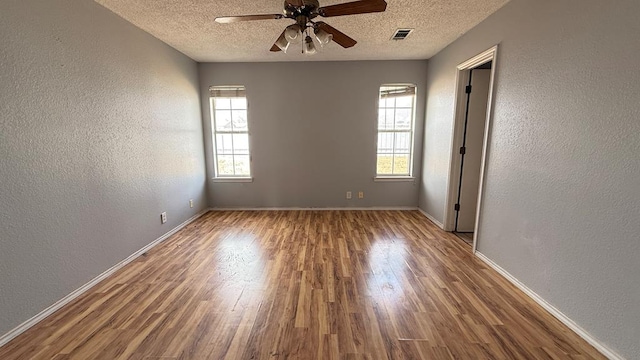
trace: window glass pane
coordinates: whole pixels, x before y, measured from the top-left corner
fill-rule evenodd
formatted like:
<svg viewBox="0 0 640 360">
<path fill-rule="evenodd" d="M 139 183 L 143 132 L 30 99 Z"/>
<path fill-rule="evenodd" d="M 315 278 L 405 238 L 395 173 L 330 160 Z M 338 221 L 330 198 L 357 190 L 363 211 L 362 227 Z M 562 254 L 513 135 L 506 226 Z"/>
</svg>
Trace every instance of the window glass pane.
<svg viewBox="0 0 640 360">
<path fill-rule="evenodd" d="M 216 137 L 216 146 L 217 154 L 220 155 L 232 155 L 233 153 L 232 135 L 230 134 L 217 134 Z"/>
<path fill-rule="evenodd" d="M 223 176 L 227 176 L 234 175 L 234 165 L 233 156 L 229 155 L 219 155 L 217 156 L 218 168 L 218 175 Z"/>
<path fill-rule="evenodd" d="M 410 153 L 411 141 L 411 134 L 408 132 L 402 132 L 398 133 L 395 133 L 395 142 L 394 149 L 395 149 L 394 153 L 402 153 L 406 154 Z"/>
<path fill-rule="evenodd" d="M 249 151 L 248 134 L 244 133 L 246 134 L 233 134 L 233 142 L 234 154 L 239 155 L 248 155 Z"/>
<path fill-rule="evenodd" d="M 412 113 L 411 109 L 397 109 L 395 112 L 395 129 L 398 130 L 411 130 L 411 123 Z"/>
<path fill-rule="evenodd" d="M 394 144 L 394 133 L 379 133 L 378 136 L 378 148 L 377 153 L 380 154 L 392 154 L 393 152 Z"/>
<path fill-rule="evenodd" d="M 393 156 L 391 155 L 378 155 L 377 158 L 377 173 L 379 174 L 383 174 L 388 175 L 392 174 L 393 160 Z"/>
<path fill-rule="evenodd" d="M 381 107 L 389 108 L 393 108 L 395 105 L 395 98 L 391 97 L 384 97 L 386 98 L 381 98 L 380 104 L 381 102 Z"/>
<path fill-rule="evenodd" d="M 250 174 L 250 156 L 248 155 L 239 155 L 235 156 L 235 175 L 238 176 L 249 176 Z"/>
<path fill-rule="evenodd" d="M 216 131 L 230 131 L 232 130 L 231 121 L 231 111 L 229 110 L 217 110 L 216 108 L 215 115 L 215 123 Z"/>
<path fill-rule="evenodd" d="M 394 157 L 393 174 L 396 175 L 408 175 L 409 173 L 409 163 L 410 155 L 406 154 L 408 155 L 395 155 Z"/>
<path fill-rule="evenodd" d="M 396 107 L 400 107 L 411 108 L 413 105 L 413 97 L 411 96 L 402 96 L 404 97 L 400 97 L 396 98 Z"/>
<path fill-rule="evenodd" d="M 247 131 L 248 127 L 247 122 L 247 111 L 245 110 L 235 110 L 232 112 L 233 130 L 236 131 Z"/>
<path fill-rule="evenodd" d="M 232 109 L 236 110 L 240 110 L 247 109 L 247 103 L 246 98 L 242 97 L 238 98 L 232 98 L 231 101 L 231 105 Z"/>
<path fill-rule="evenodd" d="M 231 109 L 231 102 L 229 98 L 214 98 L 214 103 L 215 109 Z"/>
<path fill-rule="evenodd" d="M 379 111 L 378 128 L 380 130 L 393 130 L 394 123 L 393 120 L 393 116 L 389 119 L 387 119 L 386 115 L 386 111 L 382 110 L 384 111 Z"/>
<path fill-rule="evenodd" d="M 392 130 L 394 125 L 393 126 L 395 119 L 395 110 L 392 108 L 384 110 L 386 115 L 386 119 L 388 126 L 387 128 Z"/>
</svg>

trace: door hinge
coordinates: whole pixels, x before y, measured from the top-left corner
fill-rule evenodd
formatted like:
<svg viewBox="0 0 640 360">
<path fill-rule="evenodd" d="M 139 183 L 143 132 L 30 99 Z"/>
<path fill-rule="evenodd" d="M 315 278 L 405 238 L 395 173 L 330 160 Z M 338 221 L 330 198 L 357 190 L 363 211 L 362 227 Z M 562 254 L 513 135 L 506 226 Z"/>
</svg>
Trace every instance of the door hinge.
<svg viewBox="0 0 640 360">
<path fill-rule="evenodd" d="M 466 94 L 470 94 L 472 91 L 472 87 L 471 85 L 467 85 L 465 90 Z"/>
<path fill-rule="evenodd" d="M 456 211 L 460 211 L 460 204 L 455 204 L 454 209 Z"/>
<path fill-rule="evenodd" d="M 465 155 L 466 153 L 466 147 L 461 147 L 460 149 L 460 153 L 461 155 Z"/>
</svg>

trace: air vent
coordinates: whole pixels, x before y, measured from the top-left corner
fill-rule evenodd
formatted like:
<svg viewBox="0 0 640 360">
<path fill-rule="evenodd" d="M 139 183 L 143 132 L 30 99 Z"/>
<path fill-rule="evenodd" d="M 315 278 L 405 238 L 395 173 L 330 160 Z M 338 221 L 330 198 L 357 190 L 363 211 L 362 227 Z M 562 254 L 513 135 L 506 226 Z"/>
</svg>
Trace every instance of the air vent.
<svg viewBox="0 0 640 360">
<path fill-rule="evenodd" d="M 392 40 L 404 40 L 412 33 L 414 29 L 397 29 L 392 38 Z"/>
</svg>

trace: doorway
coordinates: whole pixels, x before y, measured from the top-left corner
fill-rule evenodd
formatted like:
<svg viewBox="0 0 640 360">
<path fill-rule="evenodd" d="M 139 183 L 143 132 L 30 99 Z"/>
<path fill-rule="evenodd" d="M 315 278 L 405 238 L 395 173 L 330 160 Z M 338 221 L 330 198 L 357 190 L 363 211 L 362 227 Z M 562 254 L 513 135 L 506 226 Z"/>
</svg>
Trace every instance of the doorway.
<svg viewBox="0 0 640 360">
<path fill-rule="evenodd" d="M 476 251 L 478 240 L 478 225 L 481 214 L 481 202 L 490 128 L 492 97 L 497 50 L 496 46 L 458 66 L 455 119 L 452 143 L 452 152 L 447 202 L 447 207 L 445 211 L 445 230 L 452 231 L 462 240 L 473 246 L 473 251 Z"/>
</svg>

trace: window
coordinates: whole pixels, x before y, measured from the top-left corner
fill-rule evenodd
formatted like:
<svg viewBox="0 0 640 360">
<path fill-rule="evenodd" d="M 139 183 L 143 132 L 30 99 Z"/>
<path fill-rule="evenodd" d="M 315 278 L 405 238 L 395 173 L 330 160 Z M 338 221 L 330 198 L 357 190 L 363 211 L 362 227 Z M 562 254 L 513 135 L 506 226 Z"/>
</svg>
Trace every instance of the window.
<svg viewBox="0 0 640 360">
<path fill-rule="evenodd" d="M 210 100 L 214 147 L 215 177 L 221 179 L 247 179 L 251 177 L 250 165 L 251 159 L 249 145 L 249 133 L 247 117 L 247 101 L 245 88 L 240 86 L 217 86 L 210 88 Z"/>
<path fill-rule="evenodd" d="M 414 121 L 416 90 L 415 85 L 383 85 L 380 89 L 378 117 L 377 162 L 377 177 L 412 177 Z"/>
</svg>

